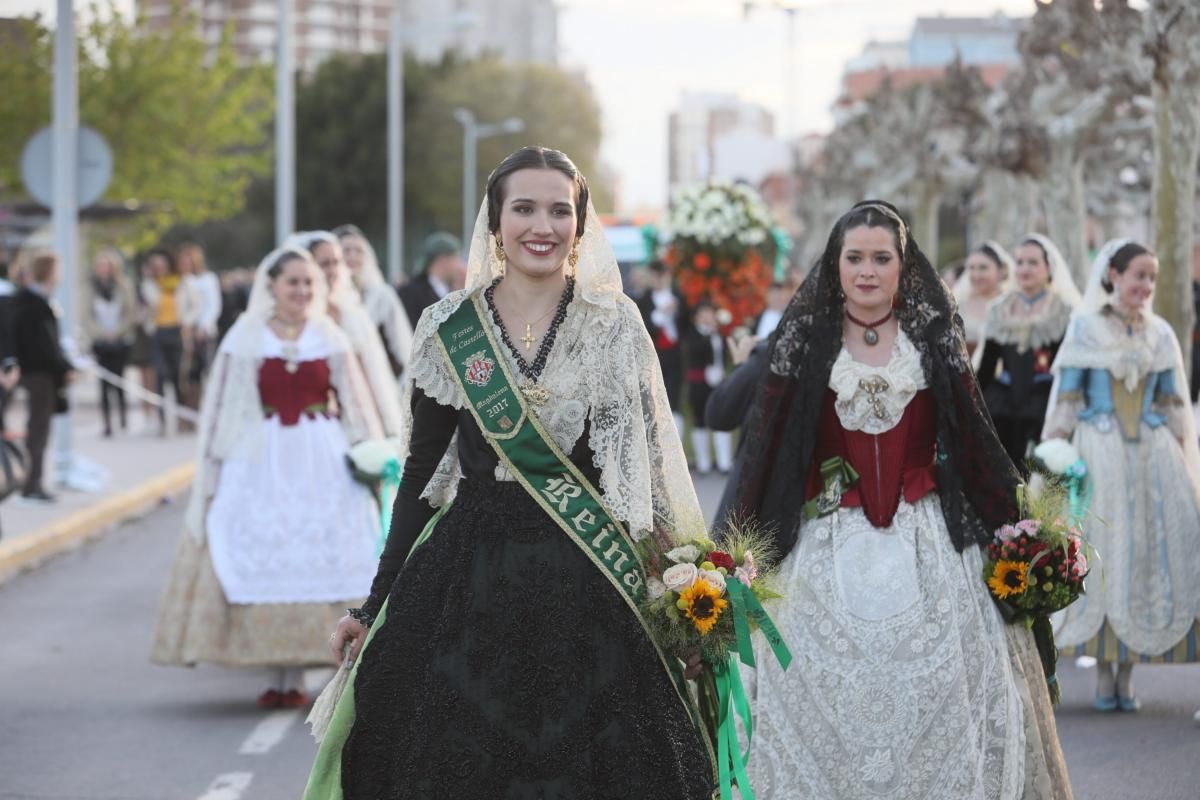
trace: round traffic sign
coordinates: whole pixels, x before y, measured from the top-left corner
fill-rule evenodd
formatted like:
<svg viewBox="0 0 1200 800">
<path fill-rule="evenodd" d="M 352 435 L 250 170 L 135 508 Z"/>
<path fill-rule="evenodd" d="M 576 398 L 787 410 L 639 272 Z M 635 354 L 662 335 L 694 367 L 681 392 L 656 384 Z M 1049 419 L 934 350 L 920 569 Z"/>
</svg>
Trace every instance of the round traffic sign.
<svg viewBox="0 0 1200 800">
<path fill-rule="evenodd" d="M 77 201 L 80 208 L 88 207 L 102 197 L 111 180 L 113 168 L 113 157 L 111 149 L 104 138 L 98 131 L 86 126 L 79 126 L 77 141 Z M 42 129 L 27 142 L 21 156 L 21 172 L 23 181 L 31 196 L 46 206 L 51 206 L 53 202 L 53 128 L 49 126 Z"/>
</svg>

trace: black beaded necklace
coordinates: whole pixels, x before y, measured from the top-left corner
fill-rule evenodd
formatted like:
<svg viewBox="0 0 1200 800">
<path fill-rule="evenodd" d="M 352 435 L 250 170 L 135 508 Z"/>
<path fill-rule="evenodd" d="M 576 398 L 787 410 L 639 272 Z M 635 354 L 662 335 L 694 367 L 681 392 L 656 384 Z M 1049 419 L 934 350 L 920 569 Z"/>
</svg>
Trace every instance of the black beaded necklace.
<svg viewBox="0 0 1200 800">
<path fill-rule="evenodd" d="M 519 372 L 530 382 L 535 382 L 540 376 L 544 368 L 560 327 L 565 318 L 568 306 L 573 298 L 575 285 L 575 277 L 567 277 L 566 285 L 546 333 L 543 338 L 532 364 L 528 363 L 513 342 L 501 319 L 494 300 L 494 291 L 502 278 L 497 278 L 485 289 L 484 295 L 494 322 L 500 331 L 502 340 L 516 361 Z"/>
</svg>

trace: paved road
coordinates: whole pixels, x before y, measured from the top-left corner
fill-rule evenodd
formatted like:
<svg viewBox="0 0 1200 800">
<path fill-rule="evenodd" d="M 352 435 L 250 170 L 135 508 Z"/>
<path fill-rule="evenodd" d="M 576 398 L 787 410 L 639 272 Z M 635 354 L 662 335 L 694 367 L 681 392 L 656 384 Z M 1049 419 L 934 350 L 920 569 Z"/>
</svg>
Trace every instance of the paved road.
<svg viewBox="0 0 1200 800">
<path fill-rule="evenodd" d="M 0 797 L 4 800 L 296 800 L 301 793 L 315 749 L 298 712 L 258 713 L 252 702 L 263 687 L 261 673 L 210 668 L 170 669 L 150 665 L 146 659 L 157 602 L 178 530 L 181 507 L 164 506 L 100 540 L 0 586 Z M 1190 719 L 1200 702 L 1200 667 L 1139 667 L 1138 684 L 1147 709 L 1141 715 L 1094 715 L 1087 708 L 1092 676 L 1068 665 L 1064 666 L 1065 701 L 1060 713 L 1060 728 L 1078 800 L 1196 800 L 1200 795 L 1200 731 Z M 714 479 L 702 482 L 702 494 L 711 509 L 720 484 Z"/>
</svg>

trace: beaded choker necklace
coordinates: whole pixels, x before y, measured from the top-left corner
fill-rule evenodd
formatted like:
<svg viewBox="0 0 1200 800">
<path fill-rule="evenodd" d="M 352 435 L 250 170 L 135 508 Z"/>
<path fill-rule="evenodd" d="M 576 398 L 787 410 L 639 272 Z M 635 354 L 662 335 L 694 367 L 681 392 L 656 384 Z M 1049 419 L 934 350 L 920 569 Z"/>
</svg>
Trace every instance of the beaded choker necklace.
<svg viewBox="0 0 1200 800">
<path fill-rule="evenodd" d="M 544 405 L 550 398 L 549 391 L 536 383 L 544 368 L 560 327 L 565 318 L 568 306 L 573 298 L 575 285 L 575 277 L 568 277 L 554 315 L 538 349 L 532 364 L 527 361 L 513 342 L 502 321 L 494 300 L 494 291 L 502 278 L 497 278 L 483 292 L 494 322 L 499 329 L 502 341 L 513 356 L 519 371 L 525 380 L 519 388 L 530 402 L 539 406 Z"/>
</svg>

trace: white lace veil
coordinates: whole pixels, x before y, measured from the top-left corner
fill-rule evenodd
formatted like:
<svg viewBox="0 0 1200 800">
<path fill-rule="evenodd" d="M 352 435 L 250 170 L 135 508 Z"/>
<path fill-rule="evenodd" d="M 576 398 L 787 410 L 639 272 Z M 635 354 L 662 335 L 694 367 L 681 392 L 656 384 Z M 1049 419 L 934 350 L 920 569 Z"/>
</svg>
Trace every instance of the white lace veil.
<svg viewBox="0 0 1200 800">
<path fill-rule="evenodd" d="M 1080 307 L 1083 301 L 1072 277 L 1072 273 L 1061 252 L 1051 239 L 1041 234 L 1031 233 L 1022 238 L 1022 242 L 1030 240 L 1035 241 L 1041 246 L 1047 257 L 1051 280 L 1048 288 L 1057 294 L 1069 305 L 1074 309 Z"/>
<path fill-rule="evenodd" d="M 637 307 L 623 294 L 619 268 L 594 208 L 589 203 L 584 232 L 578 243 L 575 302 L 587 304 L 570 315 L 581 321 L 581 352 L 576 366 L 583 377 L 589 440 L 606 504 L 615 517 L 628 523 L 634 538 L 677 529 L 702 530 L 703 516 L 689 475 L 683 449 L 672 416 L 654 348 Z M 499 274 L 492 233 L 488 229 L 488 207 L 486 198 L 477 218 L 470 245 L 466 288 L 452 293 L 426 311 L 416 330 L 411 375 L 415 385 L 441 404 L 462 408 L 463 401 L 435 340 L 437 327 L 471 296 L 491 283 Z M 425 494 L 435 506 L 451 500 L 459 473 L 454 443 Z"/>
<path fill-rule="evenodd" d="M 390 351 L 404 365 L 411 357 L 413 332 L 412 325 L 396 292 L 387 282 L 379 266 L 374 248 L 366 238 L 354 230 L 341 232 L 339 240 L 354 239 L 363 249 L 363 262 L 358 272 L 352 275 L 353 281 L 361 294 L 362 303 L 373 323 L 381 329 Z"/>
<path fill-rule="evenodd" d="M 578 244 L 579 259 L 575 270 L 577 295 L 593 306 L 614 309 L 623 292 L 620 270 L 595 209 L 589 201 L 584 233 Z M 486 199 L 478 214 L 469 249 L 466 291 L 472 292 L 491 283 L 499 275 L 493 236 L 488 227 L 488 205 Z"/>
<path fill-rule="evenodd" d="M 364 307 L 362 299 L 346 267 L 339 238 L 328 231 L 309 231 L 292 234 L 285 244 L 310 252 L 316 242 L 326 242 L 333 246 L 338 256 L 334 285 L 329 292 L 329 304 L 336 312 L 338 324 L 347 336 L 358 358 L 376 403 L 378 413 L 388 436 L 402 436 L 404 415 L 402 411 L 401 393 L 393 374 L 377 328 Z"/>
<path fill-rule="evenodd" d="M 1123 247 L 1132 241 L 1126 238 L 1118 238 L 1109 241 L 1101 248 L 1093 261 L 1086 286 L 1083 300 L 1074 316 L 1092 312 L 1099 312 L 1110 300 L 1110 292 L 1104 288 L 1103 282 L 1106 277 L 1112 257 Z"/>
<path fill-rule="evenodd" d="M 286 245 L 267 254 L 256 268 L 246 311 L 241 315 L 222 341 L 220 350 L 244 357 L 257 358 L 261 350 L 261 326 L 265 325 L 274 314 L 276 302 L 271 286 L 272 279 L 269 273 L 272 267 L 287 254 L 305 262 L 312 281 L 313 298 L 307 310 L 307 316 L 310 321 L 327 319 L 328 287 L 324 276 L 305 247 Z"/>
</svg>

